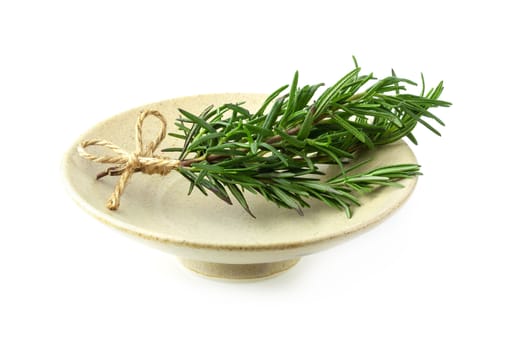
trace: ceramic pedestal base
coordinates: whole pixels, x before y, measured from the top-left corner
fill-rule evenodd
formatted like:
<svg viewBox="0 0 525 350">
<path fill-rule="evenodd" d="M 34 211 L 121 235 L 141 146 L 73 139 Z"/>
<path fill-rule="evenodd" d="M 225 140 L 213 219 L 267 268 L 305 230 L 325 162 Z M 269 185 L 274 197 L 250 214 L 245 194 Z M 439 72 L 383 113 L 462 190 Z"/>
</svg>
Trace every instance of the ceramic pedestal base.
<svg viewBox="0 0 525 350">
<path fill-rule="evenodd" d="M 299 261 L 299 257 L 295 259 L 275 262 L 251 264 L 233 264 L 217 263 L 185 259 L 180 259 L 184 266 L 193 271 L 208 277 L 228 279 L 257 279 L 271 276 L 287 270 L 294 266 Z"/>
</svg>

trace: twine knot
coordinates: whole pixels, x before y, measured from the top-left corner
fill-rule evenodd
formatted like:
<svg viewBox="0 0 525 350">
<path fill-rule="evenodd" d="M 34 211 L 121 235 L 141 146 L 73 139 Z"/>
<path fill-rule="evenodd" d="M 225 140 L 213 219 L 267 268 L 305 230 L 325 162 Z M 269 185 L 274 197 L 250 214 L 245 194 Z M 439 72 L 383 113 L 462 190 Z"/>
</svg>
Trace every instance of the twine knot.
<svg viewBox="0 0 525 350">
<path fill-rule="evenodd" d="M 135 126 L 135 135 L 136 147 L 134 152 L 128 152 L 106 140 L 96 139 L 86 140 L 80 143 L 77 149 L 79 155 L 84 158 L 99 163 L 103 163 L 118 164 L 97 175 L 97 180 L 108 175 L 120 175 L 119 181 L 110 197 L 106 203 L 106 207 L 111 210 L 117 210 L 120 204 L 120 198 L 125 187 L 134 172 L 141 172 L 147 174 L 155 174 L 166 175 L 172 170 L 180 167 L 180 161 L 171 159 L 153 154 L 166 135 L 166 128 L 167 124 L 165 118 L 160 112 L 153 110 L 142 111 Z M 161 127 L 159 135 L 144 148 L 142 128 L 145 119 L 150 116 L 155 116 L 161 123 Z M 108 148 L 113 151 L 116 155 L 103 155 L 99 156 L 88 153 L 85 149 L 91 146 L 99 146 Z"/>
</svg>

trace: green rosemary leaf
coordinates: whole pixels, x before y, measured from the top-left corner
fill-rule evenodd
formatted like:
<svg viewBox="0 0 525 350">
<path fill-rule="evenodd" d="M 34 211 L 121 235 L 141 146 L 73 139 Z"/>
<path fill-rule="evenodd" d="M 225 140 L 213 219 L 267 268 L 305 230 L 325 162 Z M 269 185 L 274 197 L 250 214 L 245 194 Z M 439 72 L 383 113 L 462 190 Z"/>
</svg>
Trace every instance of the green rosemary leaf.
<svg viewBox="0 0 525 350">
<path fill-rule="evenodd" d="M 242 103 L 233 104 L 229 103 L 230 104 L 225 104 L 224 107 L 241 115 L 244 119 L 248 119 L 251 118 L 251 114 L 250 111 L 243 107 L 241 107 L 241 105 Z"/>
<path fill-rule="evenodd" d="M 443 81 L 441 81 L 435 88 L 431 89 L 427 95 L 427 98 L 429 98 L 437 100 L 441 94 L 443 89 Z"/>
<path fill-rule="evenodd" d="M 358 74 L 360 69 L 357 68 L 352 71 L 346 75 L 335 84 L 327 89 L 319 98 L 317 102 L 310 108 L 308 113 L 305 117 L 297 136 L 299 140 L 304 140 L 309 134 L 312 128 L 314 122 L 317 118 L 325 113 L 327 108 L 332 101 L 337 95 L 341 93 L 341 89 L 352 79 Z"/>
<path fill-rule="evenodd" d="M 234 184 L 227 184 L 228 189 L 229 189 L 232 194 L 247 213 L 254 218 L 255 218 L 255 216 L 250 209 L 246 200 L 244 196 L 237 186 Z"/>
<path fill-rule="evenodd" d="M 339 116 L 333 113 L 332 118 L 335 121 L 347 131 L 354 136 L 361 142 L 365 144 L 370 148 L 374 148 L 374 145 L 370 139 L 367 135 L 367 134 L 360 131 L 345 120 Z"/>
<path fill-rule="evenodd" d="M 208 153 L 210 154 L 214 154 L 219 151 L 223 151 L 240 149 L 244 149 L 249 150 L 251 146 L 247 143 L 231 142 L 226 142 L 228 143 L 223 143 L 218 145 L 209 147 L 208 149 Z"/>
<path fill-rule="evenodd" d="M 336 197 L 335 195 L 334 197 L 336 198 L 340 198 L 341 200 L 345 200 L 345 202 L 359 206 L 360 204 L 358 198 L 353 195 L 347 190 L 340 190 Z"/>
<path fill-rule="evenodd" d="M 225 160 L 223 160 L 219 163 L 218 164 L 224 168 L 232 168 L 248 164 L 255 162 L 260 162 L 260 161 L 259 157 L 253 154 L 246 155 L 246 153 L 241 151 L 236 151 L 239 153 L 232 154 L 232 157 Z"/>
<path fill-rule="evenodd" d="M 338 197 L 331 197 L 330 200 L 332 204 L 333 207 L 344 211 L 347 218 L 351 218 L 352 214 L 349 204 L 345 201 Z"/>
<path fill-rule="evenodd" d="M 438 136 L 441 136 L 441 133 L 431 125 L 423 119 L 422 120 L 421 116 L 415 113 L 411 110 L 409 109 L 407 109 L 404 111 L 418 122 L 423 125 L 432 132 Z"/>
<path fill-rule="evenodd" d="M 301 184 L 304 186 L 312 189 L 319 192 L 336 194 L 340 194 L 340 191 L 335 190 L 331 185 L 325 182 L 315 181 L 305 181 Z"/>
<path fill-rule="evenodd" d="M 266 108 L 276 97 L 280 95 L 281 92 L 288 88 L 288 85 L 284 85 L 275 91 L 264 101 L 259 110 L 255 113 L 254 117 L 262 116 L 263 115 Z"/>
<path fill-rule="evenodd" d="M 275 156 L 286 166 L 288 166 L 288 161 L 277 149 L 272 146 L 264 142 L 260 144 L 261 147 L 266 149 L 268 150 Z"/>
<path fill-rule="evenodd" d="M 228 158 L 236 156 L 243 156 L 246 154 L 246 150 L 239 149 L 223 148 L 218 148 L 214 149 L 211 155 L 216 156 L 222 158 Z M 207 151 L 210 151 L 208 147 Z"/>
<path fill-rule="evenodd" d="M 187 135 L 190 130 L 190 129 L 181 122 L 175 122 L 174 124 L 177 128 L 178 130 L 182 131 L 183 135 Z M 170 133 L 175 135 L 178 133 Z"/>
<path fill-rule="evenodd" d="M 439 123 L 441 126 L 445 126 L 445 123 L 439 118 L 432 113 L 428 111 L 428 105 L 431 104 L 429 101 L 433 101 L 432 105 L 434 104 L 444 106 L 437 102 L 431 99 L 425 100 L 419 100 L 413 99 L 410 95 L 405 97 L 403 104 L 414 110 L 418 115 L 424 116 L 432 119 Z"/>
<path fill-rule="evenodd" d="M 417 172 L 420 170 L 420 166 L 416 164 L 398 164 L 394 165 L 378 168 L 369 172 L 369 174 L 375 176 L 386 175 L 394 173 L 411 172 Z"/>
<path fill-rule="evenodd" d="M 184 176 L 185 178 L 189 180 L 190 184 L 189 188 L 188 195 L 191 194 L 194 187 L 195 186 L 206 196 L 208 195 L 206 191 L 202 185 L 194 183 L 197 177 L 194 173 L 186 169 L 182 168 L 180 169 L 179 170 L 180 174 Z"/>
<path fill-rule="evenodd" d="M 390 178 L 379 176 L 370 175 L 364 174 L 366 175 L 354 176 L 350 177 L 345 180 L 345 183 L 359 182 L 363 182 L 372 183 L 380 181 L 386 181 Z"/>
<path fill-rule="evenodd" d="M 250 132 L 250 133 L 260 135 L 264 138 L 266 137 L 270 137 L 274 135 L 274 133 L 269 129 L 250 124 L 244 124 L 244 128 Z"/>
<path fill-rule="evenodd" d="M 264 122 L 262 126 L 263 129 L 268 129 L 274 124 L 278 117 L 281 113 L 284 100 L 283 98 L 278 98 L 271 109 L 268 115 L 264 120 Z"/>
<path fill-rule="evenodd" d="M 290 91 L 289 95 L 285 112 L 283 116 L 282 117 L 280 124 L 282 124 L 286 125 L 286 121 L 288 117 L 292 114 L 293 111 L 295 111 L 295 106 L 297 102 L 297 90 L 298 78 L 299 74 L 296 70 L 291 86 L 290 87 Z"/>
<path fill-rule="evenodd" d="M 218 181 L 214 178 L 212 174 L 207 174 L 207 180 L 203 180 L 203 186 L 204 186 L 211 191 L 219 198 L 225 202 L 230 205 L 232 205 L 232 202 L 230 198 L 223 185 Z"/>
<path fill-rule="evenodd" d="M 307 138 L 312 128 L 314 120 L 315 120 L 316 116 L 315 107 L 311 107 L 306 115 L 297 135 L 297 139 L 301 141 Z"/>
<path fill-rule="evenodd" d="M 204 170 L 208 172 L 217 173 L 223 173 L 227 170 L 226 169 L 220 166 L 216 165 L 206 164 L 206 162 L 198 162 L 193 164 L 192 163 L 192 168 L 198 169 L 200 170 Z"/>
<path fill-rule="evenodd" d="M 288 143 L 292 146 L 299 148 L 304 148 L 306 144 L 305 142 L 297 139 L 297 137 L 286 134 L 288 132 L 278 129 L 274 131 L 280 136 L 282 140 Z"/>
<path fill-rule="evenodd" d="M 181 147 L 168 147 L 170 148 L 166 148 L 162 149 L 162 152 L 181 152 L 183 148 Z"/>
<path fill-rule="evenodd" d="M 181 139 L 186 139 L 186 135 L 174 133 L 168 133 L 169 136 Z"/>
<path fill-rule="evenodd" d="M 307 155 L 305 151 L 297 150 L 293 149 L 289 149 L 289 152 L 294 156 L 299 158 L 303 161 L 304 161 L 310 172 L 310 173 L 314 174 L 323 175 L 323 173 L 319 172 L 317 167 L 315 165 L 311 158 Z"/>
<path fill-rule="evenodd" d="M 312 140 L 308 139 L 306 141 L 309 145 L 318 150 L 321 154 L 325 154 L 331 158 L 334 162 L 334 163 L 338 165 L 341 170 L 341 172 L 344 172 L 344 167 L 342 163 L 340 158 L 327 148 L 326 146 Z"/>
<path fill-rule="evenodd" d="M 220 132 L 214 132 L 202 136 L 194 140 L 188 147 L 190 151 L 196 147 L 209 141 L 211 141 L 215 140 L 224 136 L 224 133 Z"/>
<path fill-rule="evenodd" d="M 280 189 L 280 188 L 276 186 L 272 189 L 275 194 L 282 202 L 283 206 L 293 209 L 295 209 L 302 217 L 303 213 L 300 206 L 299 205 L 296 200 L 295 200 L 285 192 Z"/>
<path fill-rule="evenodd" d="M 320 83 L 322 84 L 318 84 L 311 86 L 307 85 L 305 86 L 301 89 L 300 90 L 297 95 L 295 107 L 296 110 L 301 110 L 305 108 L 315 94 L 318 89 L 322 86 L 324 86 L 324 84 Z M 279 126 L 283 126 L 285 125 L 281 125 Z"/>
<path fill-rule="evenodd" d="M 208 172 L 206 170 L 202 170 L 197 176 L 193 182 L 192 182 L 188 191 L 188 195 L 190 195 L 195 185 L 197 186 L 201 185 L 202 182 L 207 175 Z"/>
<path fill-rule="evenodd" d="M 415 145 L 418 145 L 417 139 L 415 137 L 412 132 L 411 132 L 406 135 L 409 140 Z"/>
<path fill-rule="evenodd" d="M 421 97 L 425 96 L 425 90 L 426 88 L 425 81 L 423 73 L 420 73 L 421 81 L 421 86 L 422 86 L 420 94 Z"/>
<path fill-rule="evenodd" d="M 183 159 L 187 156 L 188 152 L 187 148 L 194 138 L 199 132 L 201 127 L 209 125 L 204 121 L 212 115 L 212 114 L 209 112 L 213 110 L 213 106 L 209 106 L 200 113 L 199 117 L 198 117 L 187 111 L 179 109 L 180 113 L 188 118 L 193 124 L 191 128 L 187 133 L 185 142 L 183 146 L 183 150 L 181 152 L 179 159 Z M 207 130 L 212 132 L 216 131 L 210 127 L 211 129 Z"/>
<path fill-rule="evenodd" d="M 309 195 L 308 191 L 304 190 L 301 186 L 297 186 L 297 183 L 294 182 L 289 180 L 289 179 L 277 177 L 273 179 L 273 183 L 278 184 L 279 184 L 279 188 L 280 188 L 286 191 L 291 194 L 293 193 L 296 201 L 298 200 L 297 196 L 300 197 L 308 197 Z"/>
<path fill-rule="evenodd" d="M 183 109 L 179 109 L 179 112 L 192 122 L 207 130 L 209 132 L 214 133 L 216 130 L 209 124 L 203 119 Z"/>
<path fill-rule="evenodd" d="M 367 159 L 352 164 L 346 168 L 345 167 L 344 172 L 341 172 L 333 177 L 326 181 L 327 183 L 334 184 L 339 182 L 349 176 L 353 172 L 354 172 L 359 168 L 363 166 L 371 161 L 371 159 Z"/>
<path fill-rule="evenodd" d="M 351 86 L 350 82 L 354 82 L 356 78 L 360 71 L 359 67 L 351 71 L 332 86 L 325 91 L 319 98 L 315 105 L 316 107 L 316 116 L 324 113 L 327 106 L 333 101 L 338 101 L 337 97 L 341 98 L 342 93 L 345 92 L 345 88 Z"/>
</svg>

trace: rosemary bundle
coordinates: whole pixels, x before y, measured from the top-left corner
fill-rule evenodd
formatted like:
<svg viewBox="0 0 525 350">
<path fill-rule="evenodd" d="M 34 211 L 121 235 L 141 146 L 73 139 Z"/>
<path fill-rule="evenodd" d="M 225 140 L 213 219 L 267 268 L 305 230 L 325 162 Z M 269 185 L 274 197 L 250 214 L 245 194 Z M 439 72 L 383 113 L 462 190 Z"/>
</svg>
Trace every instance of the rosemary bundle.
<svg viewBox="0 0 525 350">
<path fill-rule="evenodd" d="M 230 205 L 234 199 L 252 216 L 254 216 L 244 195 L 246 191 L 259 195 L 281 207 L 293 209 L 302 215 L 301 208 L 308 207 L 310 198 L 319 200 L 330 206 L 344 211 L 349 218 L 352 214 L 352 206 L 359 205 L 358 195 L 369 192 L 378 187 L 399 185 L 396 180 L 420 175 L 420 166 L 416 164 L 401 164 L 383 167 L 360 173 L 356 170 L 364 163 L 355 161 L 357 155 L 363 150 L 394 142 L 404 137 L 417 144 L 413 131 L 417 124 L 421 124 L 436 134 L 441 135 L 431 123 L 444 126 L 443 122 L 429 110 L 436 107 L 447 107 L 452 104 L 438 99 L 443 91 L 443 82 L 426 92 L 424 78 L 421 74 L 422 88 L 418 95 L 407 93 L 407 87 L 417 83 L 396 76 L 394 72 L 388 78 L 376 79 L 372 74 L 364 75 L 354 58 L 355 68 L 332 86 L 328 87 L 315 100 L 314 97 L 323 84 L 298 86 L 298 72 L 294 75 L 292 83 L 279 88 L 268 97 L 254 114 L 243 107 L 243 103 L 229 103 L 216 107 L 210 106 L 197 115 L 180 108 L 181 115 L 175 124 L 179 131 L 168 135 L 185 140 L 182 147 L 165 148 L 163 152 L 179 152 L 180 165 L 175 169 L 189 181 L 189 195 L 196 188 L 206 195 L 211 192 Z M 339 169 L 337 175 L 326 180 L 321 180 L 320 164 L 333 164 Z"/>
</svg>

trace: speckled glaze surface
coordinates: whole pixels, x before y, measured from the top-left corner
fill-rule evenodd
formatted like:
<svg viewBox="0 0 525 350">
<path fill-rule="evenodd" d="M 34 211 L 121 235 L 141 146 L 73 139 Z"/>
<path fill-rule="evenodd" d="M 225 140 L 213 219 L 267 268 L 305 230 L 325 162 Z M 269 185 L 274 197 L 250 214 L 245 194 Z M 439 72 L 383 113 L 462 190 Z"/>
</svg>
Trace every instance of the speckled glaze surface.
<svg viewBox="0 0 525 350">
<path fill-rule="evenodd" d="M 106 210 L 105 203 L 117 180 L 115 176 L 96 181 L 95 175 L 105 169 L 104 165 L 90 162 L 77 156 L 76 143 L 66 153 L 63 164 L 63 172 L 69 193 L 80 206 L 96 218 L 137 238 L 142 242 L 175 254 L 182 259 L 183 264 L 193 270 L 209 276 L 228 278 L 259 278 L 277 273 L 293 266 L 300 257 L 329 247 L 368 229 L 387 217 L 409 197 L 417 182 L 415 178 L 402 180 L 403 188 L 382 188 L 366 196 L 359 197 L 363 205 L 354 209 L 354 216 L 350 220 L 341 212 L 330 208 L 315 200 L 310 201 L 312 208 L 306 208 L 302 217 L 292 210 L 279 208 L 257 196 L 247 193 L 246 197 L 257 219 L 252 218 L 237 204 L 230 206 L 211 194 L 206 197 L 196 190 L 188 197 L 188 181 L 175 172 L 163 177 L 138 173 L 134 175 L 121 199 L 121 207 L 116 211 Z M 106 139 L 127 150 L 134 150 L 134 127 L 139 111 L 147 108 L 159 110 L 168 119 L 168 131 L 173 130 L 173 122 L 179 115 L 177 108 L 184 108 L 197 114 L 205 107 L 222 103 L 244 101 L 247 108 L 253 110 L 264 100 L 265 94 L 211 94 L 172 99 L 132 109 L 103 121 L 81 136 L 78 141 L 93 138 Z M 407 145 L 401 141 L 362 155 L 363 158 L 373 158 L 363 169 L 397 163 L 416 163 L 415 156 Z M 154 138 L 160 126 L 156 120 L 147 120 L 144 126 L 145 140 Z M 159 148 L 171 147 L 182 141 L 167 136 Z M 326 168 L 328 175 L 332 169 Z"/>
</svg>

